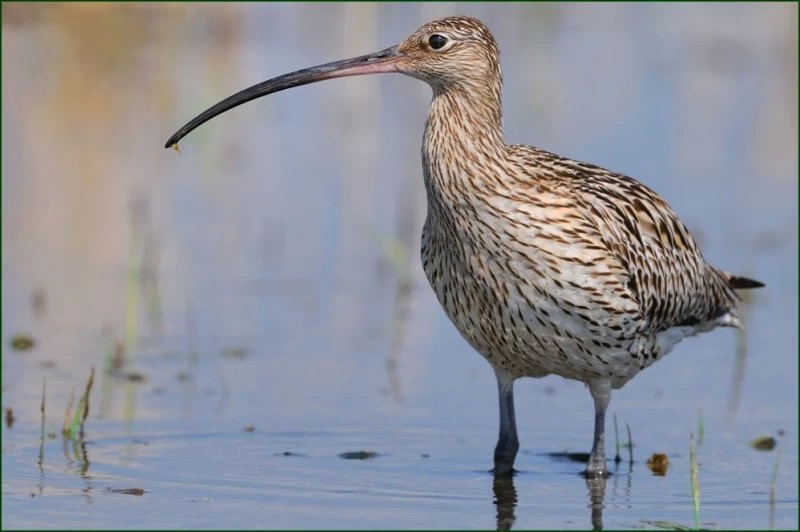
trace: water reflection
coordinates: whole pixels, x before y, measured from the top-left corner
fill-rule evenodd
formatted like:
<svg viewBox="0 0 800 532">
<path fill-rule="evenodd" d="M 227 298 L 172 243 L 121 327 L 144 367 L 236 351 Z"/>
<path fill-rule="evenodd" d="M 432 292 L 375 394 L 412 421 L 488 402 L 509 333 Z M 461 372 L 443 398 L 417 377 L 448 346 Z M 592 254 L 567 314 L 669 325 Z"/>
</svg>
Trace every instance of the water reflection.
<svg viewBox="0 0 800 532">
<path fill-rule="evenodd" d="M 739 409 L 745 377 L 748 356 L 747 329 L 738 329 L 736 332 L 736 337 L 735 360 L 731 378 L 727 412 L 729 426 L 734 426 L 736 421 L 736 416 Z M 748 320 L 748 311 L 754 299 L 759 296 L 749 293 L 743 293 L 739 312 L 740 319 Z"/>
<path fill-rule="evenodd" d="M 585 482 L 588 496 L 589 519 L 593 530 L 603 530 L 603 511 L 605 507 L 605 499 L 608 482 L 612 481 L 612 497 L 618 501 L 618 489 L 620 480 L 624 477 L 625 483 L 622 498 L 625 502 L 630 499 L 632 487 L 633 460 L 627 461 L 627 468 L 620 468 L 624 461 L 618 456 L 614 459 L 611 473 L 608 477 L 596 478 L 589 478 L 582 472 L 577 475 Z M 501 476 L 495 476 L 493 484 L 494 503 L 496 507 L 496 522 L 497 530 L 511 530 L 516 520 L 515 511 L 518 505 L 519 494 L 516 488 L 513 477 Z M 554 462 L 588 464 L 590 453 L 578 452 L 553 452 L 543 454 Z M 521 493 L 523 497 L 536 494 Z"/>
<path fill-rule="evenodd" d="M 605 492 L 607 481 L 607 477 L 601 477 L 599 478 L 586 478 L 586 485 L 588 489 L 589 497 L 590 501 L 589 506 L 591 510 L 591 524 L 593 530 L 603 530 L 603 513 Z"/>
<path fill-rule="evenodd" d="M 493 485 L 494 503 L 496 507 L 497 530 L 511 530 L 515 520 L 515 509 L 517 505 L 517 491 L 514 484 L 513 476 L 505 475 L 495 475 Z"/>
<path fill-rule="evenodd" d="M 518 495 L 513 476 L 499 476 L 495 475 L 493 481 L 493 501 L 496 508 L 496 530 L 511 530 L 516 520 L 515 512 L 518 502 Z M 603 530 L 603 510 L 605 506 L 604 501 L 608 477 L 599 478 L 584 478 L 588 490 L 591 528 L 595 530 Z"/>
<path fill-rule="evenodd" d="M 76 472 L 82 477 L 86 477 L 90 466 L 86 444 L 86 441 L 82 439 L 75 439 L 63 438 L 62 445 L 63 454 L 66 461 L 67 466 L 69 470 Z"/>
</svg>

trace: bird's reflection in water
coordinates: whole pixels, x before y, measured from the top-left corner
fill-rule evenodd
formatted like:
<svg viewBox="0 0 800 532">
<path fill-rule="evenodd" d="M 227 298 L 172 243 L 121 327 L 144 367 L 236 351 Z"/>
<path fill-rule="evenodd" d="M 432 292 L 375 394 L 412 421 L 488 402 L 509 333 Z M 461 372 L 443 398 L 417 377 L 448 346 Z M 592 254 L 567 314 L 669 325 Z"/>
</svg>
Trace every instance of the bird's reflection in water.
<svg viewBox="0 0 800 532">
<path fill-rule="evenodd" d="M 494 503 L 496 507 L 497 530 L 511 530 L 516 518 L 515 511 L 519 497 L 512 476 L 494 476 L 493 487 Z M 605 495 L 608 477 L 594 478 L 583 477 L 588 490 L 591 525 L 593 530 L 603 530 L 603 512 Z M 553 457 L 564 458 L 574 461 L 588 461 L 582 459 L 589 456 L 582 453 L 553 453 Z M 625 475 L 619 469 L 618 462 L 611 477 L 615 479 L 614 487 L 620 475 Z M 627 476 L 628 480 L 626 493 L 629 493 L 632 464 L 630 464 Z"/>
<path fill-rule="evenodd" d="M 604 499 L 607 481 L 607 477 L 591 478 L 587 477 L 585 480 L 588 488 L 590 502 L 589 506 L 591 510 L 591 522 L 593 530 L 603 530 L 603 523 L 602 514 L 604 506 Z"/>
<path fill-rule="evenodd" d="M 508 475 L 501 476 L 495 474 L 493 485 L 494 500 L 497 510 L 497 530 L 510 530 L 515 520 L 515 508 L 517 504 L 517 492 L 513 481 L 513 477 Z"/>
</svg>

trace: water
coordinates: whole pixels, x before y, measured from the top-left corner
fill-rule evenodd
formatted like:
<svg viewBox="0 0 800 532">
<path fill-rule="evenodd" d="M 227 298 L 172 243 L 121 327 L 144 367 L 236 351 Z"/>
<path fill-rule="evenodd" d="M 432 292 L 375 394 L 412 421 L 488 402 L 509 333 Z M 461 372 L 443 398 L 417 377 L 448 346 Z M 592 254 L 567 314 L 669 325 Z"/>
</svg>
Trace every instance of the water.
<svg viewBox="0 0 800 532">
<path fill-rule="evenodd" d="M 3 528 L 495 528 L 589 528 L 639 528 L 665 521 L 693 527 L 688 437 L 698 437 L 700 521 L 703 528 L 797 528 L 797 5 L 471 4 L 61 5 L 3 4 L 3 408 L 16 418 L 2 432 Z M 418 148 L 430 89 L 402 75 L 353 78 L 293 89 L 238 108 L 200 128 L 181 143 L 182 155 L 161 148 L 167 137 L 195 114 L 239 89 L 286 71 L 386 48 L 431 18 L 458 13 L 480 16 L 494 31 L 504 56 L 506 137 L 630 174 L 663 194 L 695 234 L 707 258 L 723 268 L 764 281 L 768 288 L 749 295 L 742 311 L 747 334 L 724 329 L 683 342 L 671 355 L 615 393 L 609 410 L 609 453 L 614 456 L 613 414 L 618 417 L 622 442 L 629 424 L 635 445 L 605 486 L 589 486 L 579 473 L 584 465 L 551 454 L 590 450 L 592 401 L 583 385 L 556 377 L 518 382 L 516 396 L 521 448 L 514 482 L 495 484 L 488 472 L 496 434 L 496 389 L 491 369 L 455 332 L 426 284 L 417 255 L 425 209 Z M 97 370 L 83 443 L 64 442 L 60 432 L 70 392 L 81 392 L 92 366 Z M 669 455 L 667 476 L 654 476 L 644 463 L 655 452 Z M 778 438 L 774 452 L 754 451 L 748 443 L 761 434 Z M 42 385 L 46 377 L 46 430 L 57 436 L 40 440 Z M 16 352 L 9 346 L 14 335 L 31 335 L 35 348 Z M 345 460 L 340 453 L 374 451 L 371 460 Z"/>
</svg>

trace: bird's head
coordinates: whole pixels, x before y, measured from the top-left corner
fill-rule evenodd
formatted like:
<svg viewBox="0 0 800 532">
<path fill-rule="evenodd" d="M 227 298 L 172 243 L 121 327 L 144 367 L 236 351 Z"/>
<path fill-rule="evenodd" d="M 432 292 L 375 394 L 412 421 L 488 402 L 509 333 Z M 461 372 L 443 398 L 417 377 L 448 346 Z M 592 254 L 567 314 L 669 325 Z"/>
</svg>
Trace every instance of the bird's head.
<svg viewBox="0 0 800 532">
<path fill-rule="evenodd" d="M 458 16 L 433 21 L 422 26 L 397 47 L 397 53 L 401 57 L 396 64 L 397 71 L 426 82 L 438 92 L 453 87 L 462 87 L 468 89 L 494 82 L 500 78 L 499 51 L 493 36 L 486 26 L 477 18 Z"/>
</svg>

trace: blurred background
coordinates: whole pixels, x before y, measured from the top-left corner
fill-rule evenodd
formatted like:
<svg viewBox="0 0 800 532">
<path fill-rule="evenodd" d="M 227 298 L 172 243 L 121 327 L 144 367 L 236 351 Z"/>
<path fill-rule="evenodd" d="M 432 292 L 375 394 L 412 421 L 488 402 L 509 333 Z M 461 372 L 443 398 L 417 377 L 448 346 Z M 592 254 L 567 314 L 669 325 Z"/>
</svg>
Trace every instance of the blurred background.
<svg viewBox="0 0 800 532">
<path fill-rule="evenodd" d="M 449 439 L 467 438 L 469 471 L 489 467 L 496 430 L 496 391 L 490 367 L 458 336 L 427 285 L 419 260 L 419 237 L 426 209 L 419 151 L 430 88 L 403 75 L 350 78 L 297 88 L 246 104 L 215 119 L 180 141 L 180 153 L 162 148 L 167 138 L 196 114 L 238 90 L 285 72 L 379 50 L 399 42 L 424 22 L 456 13 L 480 17 L 492 30 L 502 51 L 506 140 L 536 146 L 633 176 L 662 194 L 694 234 L 709 261 L 724 269 L 764 281 L 768 288 L 748 294 L 743 311 L 747 335 L 726 330 L 688 340 L 614 396 L 611 407 L 654 444 L 684 450 L 700 409 L 707 426 L 744 446 L 732 456 L 738 474 L 746 475 L 753 459 L 745 441 L 763 432 L 788 431 L 783 490 L 790 492 L 784 525 L 796 527 L 797 459 L 797 116 L 797 5 L 793 3 L 710 4 L 214 3 L 2 3 L 2 194 L 3 502 L 28 495 L 26 451 L 38 445 L 42 385 L 46 377 L 47 426 L 59 426 L 71 391 L 81 391 L 92 366 L 97 370 L 87 431 L 101 450 L 104 439 L 228 430 L 234 446 L 245 427 L 258 431 L 354 430 L 373 445 L 391 447 L 391 439 L 368 440 L 400 429 L 416 435 L 416 444 L 446 453 Z M 589 451 L 592 402 L 581 384 L 551 377 L 519 382 L 517 405 L 523 448 L 538 453 L 568 449 Z M 324 435 L 314 443 L 331 455 L 359 446 L 357 437 L 326 448 Z M 3 525 L 42 524 L 18 505 L 18 515 Z M 125 439 L 126 466 L 136 468 L 140 450 Z M 532 520 L 530 526 L 567 526 L 559 514 L 553 522 Z M 110 453 L 92 467 L 120 465 Z M 68 491 L 72 476 L 50 478 Z M 765 519 L 721 524 L 766 526 Z"/>
</svg>

